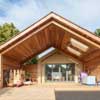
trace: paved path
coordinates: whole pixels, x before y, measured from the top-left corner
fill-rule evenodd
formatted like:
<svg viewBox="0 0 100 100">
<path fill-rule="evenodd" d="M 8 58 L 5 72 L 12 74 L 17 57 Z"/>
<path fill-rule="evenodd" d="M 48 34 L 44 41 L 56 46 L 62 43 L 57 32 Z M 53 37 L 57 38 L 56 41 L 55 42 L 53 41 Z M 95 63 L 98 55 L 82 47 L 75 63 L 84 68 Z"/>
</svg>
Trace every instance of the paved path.
<svg viewBox="0 0 100 100">
<path fill-rule="evenodd" d="M 31 86 L 25 86 L 18 88 L 6 88 L 0 89 L 0 100 L 100 100 L 100 87 L 94 86 L 96 87 L 92 86 L 79 86 L 81 85 L 72 86 L 68 85 L 70 86 L 60 85 L 60 86 L 58 85 L 54 86 L 48 85 L 42 85 L 36 86 L 38 85 L 35 85 Z"/>
<path fill-rule="evenodd" d="M 0 100 L 55 100 L 55 96 L 54 89 L 50 88 L 44 88 L 36 87 L 28 86 L 24 86 L 26 87 L 16 88 L 5 88 L 1 90 L 0 91 Z"/>
<path fill-rule="evenodd" d="M 56 100 L 100 100 L 100 91 L 57 91 L 55 92 L 56 96 Z"/>
</svg>

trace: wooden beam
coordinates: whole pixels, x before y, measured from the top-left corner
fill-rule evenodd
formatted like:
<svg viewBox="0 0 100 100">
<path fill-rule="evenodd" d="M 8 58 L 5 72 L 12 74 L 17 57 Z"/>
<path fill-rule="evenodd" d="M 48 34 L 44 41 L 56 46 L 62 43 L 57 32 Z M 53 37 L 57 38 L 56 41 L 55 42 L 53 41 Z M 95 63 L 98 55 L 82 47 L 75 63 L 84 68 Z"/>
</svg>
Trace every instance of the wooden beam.
<svg viewBox="0 0 100 100">
<path fill-rule="evenodd" d="M 11 55 L 10 57 L 6 55 L 3 55 L 3 64 L 5 60 L 6 63 L 5 58 L 10 60 L 10 59 L 15 62 L 18 63 L 20 63 L 20 60 L 17 59 L 12 57 Z"/>
<path fill-rule="evenodd" d="M 42 58 L 38 60 L 42 62 L 44 61 L 55 54 L 57 51 L 58 50 L 55 50 L 51 52 Z"/>
<path fill-rule="evenodd" d="M 88 39 L 85 37 L 77 33 L 72 30 L 67 28 L 68 27 L 63 26 L 60 24 L 54 21 L 52 23 L 60 28 L 64 29 L 67 33 L 68 32 L 74 36 L 78 38 L 83 40 L 89 44 L 100 49 L 100 44 L 97 43 L 92 41 L 89 39 Z"/>
<path fill-rule="evenodd" d="M 71 44 L 68 45 L 68 46 L 74 49 L 82 54 L 86 53 L 80 49 L 76 47 Z"/>
<path fill-rule="evenodd" d="M 1 54 L 2 53 L 3 54 L 7 52 L 15 47 L 24 41 L 28 39 L 39 32 L 47 27 L 53 23 L 51 22 L 53 21 L 49 22 L 40 28 L 32 32 L 30 33 L 32 34 L 29 34 L 25 37 L 21 39 L 21 40 L 16 42 L 16 43 L 11 46 L 10 45 L 7 49 L 3 50 L 4 48 L 3 46 L 1 51 L 0 49 Z"/>
<path fill-rule="evenodd" d="M 85 62 L 88 62 L 94 59 L 99 56 L 100 56 L 100 49 L 96 50 L 95 50 L 84 56 L 86 57 L 83 58 Z M 91 56 L 91 54 L 92 54 L 92 55 Z"/>
<path fill-rule="evenodd" d="M 19 39 L 19 38 L 24 36 L 28 34 L 27 33 L 31 32 L 35 29 L 37 29 L 41 27 L 41 25 L 45 24 L 51 21 L 54 21 L 61 24 L 61 26 L 65 26 L 71 30 L 72 30 L 76 33 L 78 33 L 82 36 L 83 36 L 88 39 L 89 39 L 94 42 L 100 45 L 100 38 L 98 37 L 97 37 L 90 32 L 80 27 L 75 24 L 74 24 L 68 20 L 65 19 L 58 15 L 54 13 L 50 13 L 50 14 L 40 20 L 36 23 L 29 27 L 18 35 L 6 43 L 4 45 L 0 46 L 0 51 L 1 51 L 6 47 L 7 47 L 14 42 Z"/>
<path fill-rule="evenodd" d="M 100 46 L 100 37 L 97 37 L 96 35 L 89 31 L 75 24 L 70 21 L 65 19 L 66 18 L 62 18 L 62 17 L 58 15 L 59 16 L 55 16 L 59 18 L 53 18 L 55 22 L 59 23 L 60 24 L 65 27 L 66 27 L 71 30 L 72 30 L 76 33 L 77 33 L 86 38 L 94 42 L 95 43 L 99 44 Z"/>
<path fill-rule="evenodd" d="M 100 56 L 97 57 L 87 62 L 84 62 L 85 65 L 89 67 L 92 67 L 96 65 L 100 64 Z"/>
<path fill-rule="evenodd" d="M 45 43 L 48 43 L 46 44 L 51 45 L 50 38 L 50 32 L 48 31 L 49 29 L 50 28 L 44 30 L 45 38 Z"/>
<path fill-rule="evenodd" d="M 54 25 L 54 27 L 56 35 L 56 47 L 61 48 L 62 47 L 62 43 L 65 35 L 65 31 L 63 29 L 59 28 L 58 27 Z M 67 37 L 68 37 L 68 36 L 67 35 Z"/>
<path fill-rule="evenodd" d="M 39 51 L 34 54 L 34 53 L 22 61 L 21 61 L 20 65 L 27 61 L 33 57 L 34 57 L 46 50 L 52 46 L 49 46 L 45 48 L 44 49 Z"/>
<path fill-rule="evenodd" d="M 0 55 L 0 88 L 4 87 L 3 86 L 3 58 L 1 54 Z"/>
<path fill-rule="evenodd" d="M 57 48 L 59 51 L 71 58 L 75 60 L 76 61 L 80 62 L 80 63 L 84 62 L 80 59 L 78 59 L 80 58 L 71 53 L 66 50 L 59 48 Z"/>
</svg>

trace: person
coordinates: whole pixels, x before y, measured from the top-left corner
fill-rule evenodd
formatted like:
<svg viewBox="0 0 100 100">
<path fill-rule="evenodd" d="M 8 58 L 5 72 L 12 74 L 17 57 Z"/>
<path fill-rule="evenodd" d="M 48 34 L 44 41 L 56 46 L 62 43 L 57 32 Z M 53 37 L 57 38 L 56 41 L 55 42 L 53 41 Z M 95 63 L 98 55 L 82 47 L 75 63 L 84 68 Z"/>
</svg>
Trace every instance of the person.
<svg viewBox="0 0 100 100">
<path fill-rule="evenodd" d="M 4 86 L 7 87 L 9 83 L 9 73 L 10 71 L 9 70 L 5 70 L 4 73 Z"/>
</svg>

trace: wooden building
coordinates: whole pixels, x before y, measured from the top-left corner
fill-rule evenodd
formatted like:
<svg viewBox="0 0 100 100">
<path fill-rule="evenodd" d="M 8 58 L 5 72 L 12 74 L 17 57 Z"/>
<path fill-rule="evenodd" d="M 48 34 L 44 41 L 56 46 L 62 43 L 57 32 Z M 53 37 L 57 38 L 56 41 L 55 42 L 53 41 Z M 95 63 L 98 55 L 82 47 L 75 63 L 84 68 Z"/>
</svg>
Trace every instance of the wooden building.
<svg viewBox="0 0 100 100">
<path fill-rule="evenodd" d="M 77 25 L 52 12 L 46 16 L 23 31 L 5 43 L 0 46 L 0 87 L 3 87 L 3 71 L 7 69 L 18 69 L 22 67 L 24 62 L 48 49 L 52 47 L 56 48 L 55 49 L 54 51 L 41 58 L 38 62 L 38 64 L 29 66 L 29 67 L 32 72 L 33 69 L 33 80 L 38 82 L 36 83 L 42 83 L 53 80 L 53 78 L 51 78 L 51 71 L 53 68 L 54 75 L 58 74 L 55 72 L 61 72 L 62 69 L 63 73 L 63 77 L 61 77 L 61 80 L 64 81 L 72 80 L 73 82 L 73 78 L 70 74 L 70 78 L 69 79 L 68 72 L 65 76 L 66 70 L 63 69 L 70 68 L 70 72 L 69 73 L 75 75 L 79 75 L 80 71 L 84 71 L 89 73 L 87 74 L 95 75 L 98 79 L 99 81 L 100 77 L 100 37 L 95 36 L 93 33 L 88 31 L 89 30 L 84 29 Z M 29 70 L 28 67 L 24 70 Z"/>
</svg>

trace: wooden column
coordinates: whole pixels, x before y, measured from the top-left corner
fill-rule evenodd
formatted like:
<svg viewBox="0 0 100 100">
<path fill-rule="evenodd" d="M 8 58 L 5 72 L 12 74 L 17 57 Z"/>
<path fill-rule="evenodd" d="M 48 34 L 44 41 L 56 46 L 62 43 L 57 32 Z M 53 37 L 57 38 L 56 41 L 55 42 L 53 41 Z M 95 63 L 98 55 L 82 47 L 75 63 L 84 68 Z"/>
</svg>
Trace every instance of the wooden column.
<svg viewBox="0 0 100 100">
<path fill-rule="evenodd" d="M 42 84 L 46 83 L 45 82 L 45 64 L 41 64 L 42 66 L 41 65 L 42 69 Z"/>
<path fill-rule="evenodd" d="M 42 78 L 41 69 L 41 65 L 42 64 L 38 63 L 38 70 L 37 68 L 38 71 L 37 76 L 38 74 L 37 81 L 38 79 L 38 84 L 41 84 L 42 83 L 42 79 L 40 78 Z"/>
<path fill-rule="evenodd" d="M 87 68 L 86 70 L 86 66 L 84 62 L 82 63 L 83 65 L 83 69 L 82 67 L 83 72 L 86 72 Z"/>
<path fill-rule="evenodd" d="M 3 58 L 1 54 L 0 55 L 0 88 L 4 87 L 3 86 L 3 67 L 2 69 L 3 65 L 3 61 L 2 58 Z"/>
</svg>

